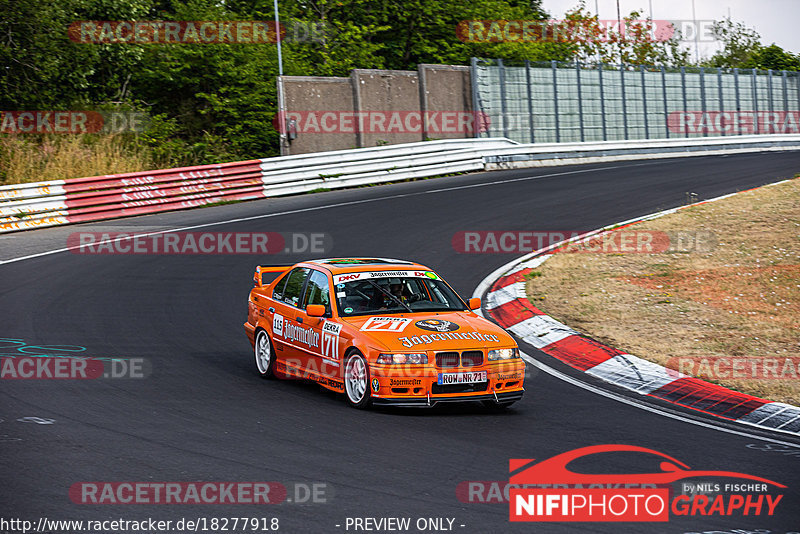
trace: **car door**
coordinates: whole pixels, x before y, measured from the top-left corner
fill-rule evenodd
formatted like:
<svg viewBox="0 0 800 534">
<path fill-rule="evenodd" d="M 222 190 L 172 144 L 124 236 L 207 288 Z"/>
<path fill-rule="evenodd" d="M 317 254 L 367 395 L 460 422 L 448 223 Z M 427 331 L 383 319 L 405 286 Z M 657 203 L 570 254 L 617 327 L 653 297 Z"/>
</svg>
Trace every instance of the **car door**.
<svg viewBox="0 0 800 534">
<path fill-rule="evenodd" d="M 286 276 L 284 280 L 280 281 L 273 292 L 274 310 L 272 320 L 272 328 L 273 340 L 279 359 L 285 362 L 290 371 L 301 375 L 305 372 L 309 356 L 308 352 L 302 348 L 306 336 L 303 323 L 306 319 L 304 311 L 300 308 L 305 287 L 311 269 L 304 267 L 298 267 L 291 270 Z"/>
<path fill-rule="evenodd" d="M 311 354 L 308 363 L 309 371 L 318 371 L 321 380 L 333 379 L 338 376 L 339 358 L 339 333 L 342 326 L 330 320 L 331 312 L 330 283 L 328 275 L 321 271 L 312 269 L 307 283 L 303 301 L 303 309 L 310 305 L 321 305 L 325 307 L 326 311 L 325 317 L 307 317 L 307 323 L 315 332 L 315 338 L 319 335 L 319 344 Z"/>
</svg>

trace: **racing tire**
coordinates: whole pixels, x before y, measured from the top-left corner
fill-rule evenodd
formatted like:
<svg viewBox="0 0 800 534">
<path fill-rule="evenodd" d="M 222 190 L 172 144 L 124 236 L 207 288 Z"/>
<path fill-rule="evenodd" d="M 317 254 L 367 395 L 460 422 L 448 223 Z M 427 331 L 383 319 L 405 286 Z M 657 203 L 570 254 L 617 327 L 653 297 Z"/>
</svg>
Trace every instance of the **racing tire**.
<svg viewBox="0 0 800 534">
<path fill-rule="evenodd" d="M 275 353 L 273 345 L 265 330 L 258 330 L 255 335 L 254 350 L 254 356 L 257 370 L 260 376 L 265 379 L 271 378 L 275 376 L 274 367 L 275 357 Z"/>
<path fill-rule="evenodd" d="M 349 404 L 353 407 L 359 409 L 368 409 L 372 403 L 370 384 L 369 367 L 367 361 L 361 353 L 357 352 L 352 352 L 345 360 L 344 374 L 345 396 Z"/>
</svg>

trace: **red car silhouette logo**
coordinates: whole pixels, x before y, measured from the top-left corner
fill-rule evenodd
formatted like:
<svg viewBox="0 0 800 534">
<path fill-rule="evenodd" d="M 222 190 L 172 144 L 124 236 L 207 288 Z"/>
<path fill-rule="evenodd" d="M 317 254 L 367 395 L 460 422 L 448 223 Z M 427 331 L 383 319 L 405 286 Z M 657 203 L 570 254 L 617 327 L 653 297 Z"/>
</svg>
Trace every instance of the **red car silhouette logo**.
<svg viewBox="0 0 800 534">
<path fill-rule="evenodd" d="M 694 477 L 725 477 L 745 479 L 767 483 L 782 488 L 786 486 L 765 478 L 737 472 L 728 471 L 694 470 L 682 462 L 661 452 L 638 446 L 610 444 L 585 447 L 566 452 L 535 464 L 511 476 L 509 482 L 516 485 L 536 484 L 668 484 L 682 479 Z M 577 473 L 567 468 L 568 464 L 579 458 L 605 452 L 638 452 L 656 455 L 664 459 L 660 464 L 661 472 L 629 474 L 593 474 Z M 510 463 L 510 472 L 518 471 L 522 466 L 531 464 L 534 459 L 512 459 Z"/>
</svg>

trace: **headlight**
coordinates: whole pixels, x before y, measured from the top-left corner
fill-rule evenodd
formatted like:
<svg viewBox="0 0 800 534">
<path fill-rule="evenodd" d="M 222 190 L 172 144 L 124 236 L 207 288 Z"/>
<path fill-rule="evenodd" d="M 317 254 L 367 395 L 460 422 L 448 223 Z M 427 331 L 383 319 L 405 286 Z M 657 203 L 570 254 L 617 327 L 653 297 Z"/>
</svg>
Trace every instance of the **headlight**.
<svg viewBox="0 0 800 534">
<path fill-rule="evenodd" d="M 377 364 L 427 364 L 428 362 L 427 354 L 421 353 L 404 353 L 398 354 L 382 353 L 378 355 Z"/>
<path fill-rule="evenodd" d="M 488 361 L 505 360 L 519 358 L 519 353 L 517 348 L 509 348 L 505 349 L 499 349 L 489 350 L 488 355 Z"/>
</svg>

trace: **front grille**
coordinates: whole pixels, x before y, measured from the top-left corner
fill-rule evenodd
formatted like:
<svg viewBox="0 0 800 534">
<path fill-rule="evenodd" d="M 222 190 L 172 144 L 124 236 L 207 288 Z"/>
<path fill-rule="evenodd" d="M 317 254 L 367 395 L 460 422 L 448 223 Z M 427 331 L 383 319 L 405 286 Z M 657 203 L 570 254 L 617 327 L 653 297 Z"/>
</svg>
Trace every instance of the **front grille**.
<svg viewBox="0 0 800 534">
<path fill-rule="evenodd" d="M 483 364 L 483 351 L 464 351 L 461 356 L 461 365 L 464 367 L 470 367 L 479 366 Z"/>
<path fill-rule="evenodd" d="M 442 368 L 473 367 L 482 365 L 484 360 L 483 351 L 473 350 L 471 351 L 465 351 L 460 354 L 457 352 L 441 352 L 436 354 L 435 358 L 437 367 Z"/>
<path fill-rule="evenodd" d="M 436 361 L 436 366 L 442 368 L 453 368 L 458 367 L 459 363 L 459 352 L 440 352 L 442 353 L 437 353 L 435 357 Z"/>
</svg>

